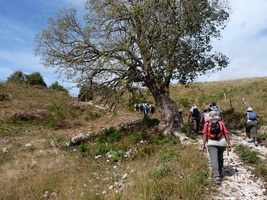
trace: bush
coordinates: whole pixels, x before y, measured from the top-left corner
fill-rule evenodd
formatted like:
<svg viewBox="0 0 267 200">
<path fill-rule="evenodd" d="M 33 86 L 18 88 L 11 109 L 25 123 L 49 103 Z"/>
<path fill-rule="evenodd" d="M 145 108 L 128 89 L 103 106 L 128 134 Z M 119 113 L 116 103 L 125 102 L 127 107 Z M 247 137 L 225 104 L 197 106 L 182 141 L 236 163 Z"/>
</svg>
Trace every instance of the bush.
<svg viewBox="0 0 267 200">
<path fill-rule="evenodd" d="M 158 179 L 168 176 L 171 172 L 171 171 L 170 167 L 166 166 L 168 165 L 162 164 L 161 165 L 152 171 L 151 174 L 152 177 Z"/>
<path fill-rule="evenodd" d="M 102 134 L 96 139 L 97 143 L 113 143 L 119 141 L 122 137 L 121 133 L 118 130 L 113 127 L 112 127 L 108 129 L 105 129 L 103 133 L 104 134 Z"/>
<path fill-rule="evenodd" d="M 58 103 L 54 103 L 50 105 L 49 105 L 48 109 L 49 113 L 48 125 L 53 128 L 55 128 L 65 120 L 66 116 L 66 110 L 64 106 L 62 104 Z"/>
<path fill-rule="evenodd" d="M 85 153 L 89 151 L 89 147 L 88 144 L 81 144 L 79 147 L 79 149 L 81 153 Z"/>
<path fill-rule="evenodd" d="M 91 88 L 87 86 L 81 86 L 80 91 L 78 96 L 79 100 L 85 102 L 93 100 L 94 94 L 94 90 Z"/>
<path fill-rule="evenodd" d="M 252 150 L 247 147 L 242 145 L 238 145 L 236 148 L 236 150 L 240 157 L 243 162 L 250 164 L 258 164 L 260 161 L 260 159 L 257 152 Z"/>
<path fill-rule="evenodd" d="M 24 84 L 27 82 L 27 77 L 24 73 L 20 71 L 17 71 L 15 72 L 8 77 L 7 82 L 9 83 Z"/>
<path fill-rule="evenodd" d="M 63 86 L 58 83 L 58 81 L 57 81 L 53 83 L 52 83 L 49 88 L 49 89 L 53 90 L 60 91 L 67 93 L 68 93 L 68 90 L 63 87 Z"/>
<path fill-rule="evenodd" d="M 145 133 L 141 132 L 135 132 L 131 133 L 128 137 L 130 142 L 135 144 L 141 141 L 141 140 L 145 140 L 147 138 Z"/>
<path fill-rule="evenodd" d="M 42 76 L 39 72 L 34 72 L 34 73 L 27 75 L 27 79 L 26 81 L 28 85 L 33 86 L 39 86 L 44 87 L 46 88 L 47 86 Z"/>
</svg>

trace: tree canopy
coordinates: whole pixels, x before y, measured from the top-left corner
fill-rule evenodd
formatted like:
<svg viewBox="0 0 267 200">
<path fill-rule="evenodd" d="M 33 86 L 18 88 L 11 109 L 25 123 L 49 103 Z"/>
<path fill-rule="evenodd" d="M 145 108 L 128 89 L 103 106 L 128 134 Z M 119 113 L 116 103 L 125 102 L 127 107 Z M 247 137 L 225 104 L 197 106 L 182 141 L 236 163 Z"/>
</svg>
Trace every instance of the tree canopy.
<svg viewBox="0 0 267 200">
<path fill-rule="evenodd" d="M 40 33 L 38 41 L 37 52 L 42 58 L 45 65 L 54 67 L 64 72 L 71 78 L 77 78 L 81 81 L 92 81 L 120 90 L 139 83 L 147 87 L 160 107 L 165 110 L 164 115 L 173 110 L 170 118 L 174 119 L 174 114 L 177 110 L 169 96 L 169 85 L 173 79 L 185 84 L 194 80 L 199 76 L 210 71 L 220 70 L 228 65 L 228 60 L 226 56 L 213 50 L 212 45 L 212 39 L 220 37 L 220 32 L 224 27 L 229 16 L 227 12 L 227 5 L 218 0 L 88 0 L 87 5 L 87 15 L 84 23 L 78 21 L 75 10 L 62 10 L 58 16 L 50 19 L 47 29 Z"/>
</svg>

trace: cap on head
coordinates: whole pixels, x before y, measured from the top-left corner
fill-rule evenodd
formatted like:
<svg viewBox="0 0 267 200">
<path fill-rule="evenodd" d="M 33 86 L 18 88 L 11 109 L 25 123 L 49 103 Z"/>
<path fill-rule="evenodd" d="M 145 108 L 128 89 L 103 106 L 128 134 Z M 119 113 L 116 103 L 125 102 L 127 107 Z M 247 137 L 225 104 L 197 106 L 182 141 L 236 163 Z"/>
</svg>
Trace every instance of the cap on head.
<svg viewBox="0 0 267 200">
<path fill-rule="evenodd" d="M 253 110 L 253 108 L 252 107 L 248 107 L 247 110 L 248 112 L 252 112 Z"/>
</svg>

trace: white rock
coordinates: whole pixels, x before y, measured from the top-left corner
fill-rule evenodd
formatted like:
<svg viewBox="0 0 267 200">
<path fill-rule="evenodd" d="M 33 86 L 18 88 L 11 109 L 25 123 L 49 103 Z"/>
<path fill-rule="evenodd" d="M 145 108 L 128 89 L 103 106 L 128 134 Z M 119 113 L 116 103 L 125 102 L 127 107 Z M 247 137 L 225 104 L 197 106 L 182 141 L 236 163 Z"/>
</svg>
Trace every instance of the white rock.
<svg viewBox="0 0 267 200">
<path fill-rule="evenodd" d="M 3 153 L 8 153 L 8 148 L 6 147 L 5 146 L 2 150 Z"/>
<path fill-rule="evenodd" d="M 98 159 L 102 157 L 102 155 L 98 155 L 94 157 L 96 158 L 94 159 Z"/>
<path fill-rule="evenodd" d="M 27 143 L 26 145 L 25 143 L 25 147 L 29 148 L 33 146 L 32 145 L 31 143 Z"/>
<path fill-rule="evenodd" d="M 104 190 L 102 193 L 104 195 L 108 193 Z"/>
<path fill-rule="evenodd" d="M 115 187 L 112 185 L 111 185 L 109 186 L 109 190 L 111 190 Z"/>
<path fill-rule="evenodd" d="M 122 177 L 122 179 L 126 179 L 128 176 L 128 174 L 126 172 Z"/>
</svg>

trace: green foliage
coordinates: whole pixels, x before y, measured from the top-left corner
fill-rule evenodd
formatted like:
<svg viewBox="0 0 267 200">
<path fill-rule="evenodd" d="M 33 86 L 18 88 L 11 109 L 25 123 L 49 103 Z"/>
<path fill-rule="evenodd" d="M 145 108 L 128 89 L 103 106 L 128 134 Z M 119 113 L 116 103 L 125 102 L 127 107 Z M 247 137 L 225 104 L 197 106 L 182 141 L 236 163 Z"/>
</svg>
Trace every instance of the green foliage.
<svg viewBox="0 0 267 200">
<path fill-rule="evenodd" d="M 94 96 L 94 89 L 93 91 L 92 87 L 85 86 L 81 86 L 80 91 L 78 97 L 80 101 L 84 101 L 85 102 L 93 100 Z"/>
<path fill-rule="evenodd" d="M 179 103 L 182 107 L 186 108 L 190 107 L 191 103 L 190 99 L 186 97 L 183 97 L 179 99 Z"/>
<path fill-rule="evenodd" d="M 84 143 L 80 145 L 79 148 L 79 149 L 81 153 L 85 153 L 89 151 L 89 145 Z"/>
<path fill-rule="evenodd" d="M 165 144 L 179 144 L 180 142 L 178 138 L 174 136 L 166 136 L 162 134 L 158 134 L 154 136 L 151 139 L 152 144 L 162 145 Z"/>
<path fill-rule="evenodd" d="M 34 72 L 34 73 L 27 75 L 27 81 L 26 81 L 28 85 L 33 86 L 38 86 L 47 87 L 47 86 L 42 76 L 39 72 Z"/>
<path fill-rule="evenodd" d="M 114 162 L 118 162 L 118 161 L 123 159 L 125 152 L 122 150 L 112 150 L 107 153 L 110 155 L 110 159 Z"/>
<path fill-rule="evenodd" d="M 49 89 L 53 90 L 60 91 L 67 93 L 68 93 L 68 90 L 61 85 L 60 85 L 58 81 L 57 81 L 53 83 L 49 86 Z"/>
<path fill-rule="evenodd" d="M 170 167 L 164 164 L 162 164 L 156 168 L 151 172 L 151 176 L 154 178 L 158 179 L 168 176 L 171 172 L 171 171 Z"/>
<path fill-rule="evenodd" d="M 160 122 L 159 120 L 155 118 L 151 118 L 147 116 L 145 116 L 143 120 L 143 124 L 147 127 L 150 128 L 158 125 Z"/>
<path fill-rule="evenodd" d="M 105 129 L 101 135 L 97 138 L 96 142 L 99 143 L 113 143 L 120 140 L 122 137 L 121 133 L 116 129 L 114 127 L 110 127 L 112 128 Z"/>
<path fill-rule="evenodd" d="M 168 150 L 164 150 L 160 151 L 160 158 L 161 162 L 167 162 L 175 160 L 177 160 L 177 159 L 179 155 L 179 152 L 178 154 L 177 149 L 166 149 Z"/>
<path fill-rule="evenodd" d="M 95 155 L 104 155 L 113 149 L 111 145 L 110 144 L 98 143 L 97 142 L 95 153 Z"/>
<path fill-rule="evenodd" d="M 258 164 L 260 161 L 260 159 L 257 152 L 252 150 L 249 148 L 243 145 L 238 145 L 235 150 L 236 150 L 238 154 L 239 154 L 242 161 L 249 164 Z"/>
<path fill-rule="evenodd" d="M 128 137 L 130 142 L 135 144 L 141 141 L 141 140 L 145 140 L 147 137 L 147 135 L 145 133 L 141 132 L 132 132 L 134 133 L 130 133 Z"/>
<path fill-rule="evenodd" d="M 17 71 L 15 72 L 8 77 L 7 82 L 8 83 L 24 84 L 26 84 L 27 80 L 27 76 L 22 72 L 21 71 Z"/>
<path fill-rule="evenodd" d="M 48 126 L 52 128 L 56 128 L 59 124 L 61 122 L 66 119 L 67 111 L 66 107 L 63 104 L 55 102 L 48 106 L 49 116 L 48 122 Z"/>
</svg>

